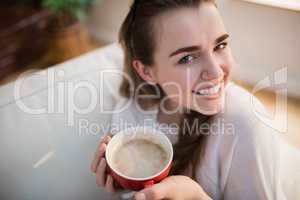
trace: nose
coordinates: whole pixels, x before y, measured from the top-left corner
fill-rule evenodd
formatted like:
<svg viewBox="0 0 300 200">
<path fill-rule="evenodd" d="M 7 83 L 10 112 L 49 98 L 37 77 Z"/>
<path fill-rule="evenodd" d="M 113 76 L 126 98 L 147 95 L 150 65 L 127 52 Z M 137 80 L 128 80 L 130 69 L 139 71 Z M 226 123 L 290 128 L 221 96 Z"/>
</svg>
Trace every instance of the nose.
<svg viewBox="0 0 300 200">
<path fill-rule="evenodd" d="M 224 76 L 224 72 L 221 66 L 221 65 L 213 55 L 209 55 L 205 60 L 205 61 L 203 64 L 201 74 L 201 80 L 206 80 L 206 81 L 219 79 L 219 78 Z"/>
</svg>

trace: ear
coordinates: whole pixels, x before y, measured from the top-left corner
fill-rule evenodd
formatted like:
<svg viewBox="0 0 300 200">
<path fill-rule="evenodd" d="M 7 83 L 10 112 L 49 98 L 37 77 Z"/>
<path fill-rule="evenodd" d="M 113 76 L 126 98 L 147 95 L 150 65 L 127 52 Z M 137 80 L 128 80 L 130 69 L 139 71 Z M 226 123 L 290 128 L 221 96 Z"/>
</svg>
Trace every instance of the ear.
<svg viewBox="0 0 300 200">
<path fill-rule="evenodd" d="M 155 75 L 153 68 L 149 67 L 150 66 L 145 66 L 142 62 L 138 60 L 134 60 L 133 62 L 133 66 L 139 76 L 145 81 L 149 84 L 154 85 L 158 84 L 157 83 Z"/>
</svg>

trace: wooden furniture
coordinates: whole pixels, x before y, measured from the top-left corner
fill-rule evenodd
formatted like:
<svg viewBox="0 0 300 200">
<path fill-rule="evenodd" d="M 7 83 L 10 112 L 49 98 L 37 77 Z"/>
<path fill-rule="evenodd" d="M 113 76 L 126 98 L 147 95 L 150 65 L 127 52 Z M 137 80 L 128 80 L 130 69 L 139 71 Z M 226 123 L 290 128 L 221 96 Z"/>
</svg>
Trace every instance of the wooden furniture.
<svg viewBox="0 0 300 200">
<path fill-rule="evenodd" d="M 41 57 L 45 53 L 47 48 L 47 44 L 46 40 L 47 26 L 50 18 L 50 14 L 45 10 L 36 9 L 31 7 L 21 6 L 11 6 L 9 7 L 0 8 L 0 50 L 0 80 L 7 76 L 13 72 L 18 70 L 27 65 L 33 61 Z"/>
</svg>

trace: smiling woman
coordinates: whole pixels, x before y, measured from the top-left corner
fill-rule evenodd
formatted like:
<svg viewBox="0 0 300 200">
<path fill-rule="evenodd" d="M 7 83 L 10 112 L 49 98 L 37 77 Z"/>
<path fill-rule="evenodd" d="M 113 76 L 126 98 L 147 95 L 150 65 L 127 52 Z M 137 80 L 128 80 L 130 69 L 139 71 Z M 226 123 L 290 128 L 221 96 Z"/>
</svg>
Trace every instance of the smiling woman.
<svg viewBox="0 0 300 200">
<path fill-rule="evenodd" d="M 229 36 L 215 3 L 213 0 L 135 0 L 120 30 L 119 40 L 125 53 L 124 72 L 129 78 L 124 78 L 120 90 L 127 107 L 120 101 L 112 118 L 112 127 L 126 128 L 123 122 L 129 126 L 143 126 L 150 121 L 150 125 L 156 128 L 166 125 L 164 131 L 172 142 L 174 150 L 174 156 L 171 176 L 159 183 L 140 191 L 135 195 L 135 199 L 198 199 L 202 200 L 215 199 L 255 199 L 259 200 L 272 199 L 294 199 L 300 197 L 297 189 L 290 186 L 282 178 L 281 170 L 294 171 L 300 166 L 300 158 L 299 154 L 294 153 L 295 166 L 286 167 L 283 153 L 288 147 L 279 139 L 274 130 L 262 123 L 255 115 L 255 109 L 264 113 L 264 106 L 251 94 L 230 82 L 230 75 L 235 63 L 231 52 Z M 91 168 L 96 174 L 98 185 L 115 194 L 118 184 L 105 171 L 106 161 L 103 156 L 107 145 L 113 135 L 109 135 L 101 141 Z M 300 173 L 299 176 L 293 176 L 289 181 L 295 177 L 295 182 L 300 182 Z M 171 130 L 171 125 L 175 125 L 179 129 Z M 117 130 L 111 128 L 111 133 L 116 134 Z M 279 148 L 271 149 L 272 145 Z M 258 108 L 252 106 L 257 104 Z"/>
</svg>

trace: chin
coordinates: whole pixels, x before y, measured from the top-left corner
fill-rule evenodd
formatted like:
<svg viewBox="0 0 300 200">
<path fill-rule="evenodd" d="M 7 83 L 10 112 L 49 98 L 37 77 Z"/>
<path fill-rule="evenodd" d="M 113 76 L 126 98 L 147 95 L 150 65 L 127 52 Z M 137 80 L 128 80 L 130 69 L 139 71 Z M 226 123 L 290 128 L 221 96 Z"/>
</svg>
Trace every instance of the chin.
<svg viewBox="0 0 300 200">
<path fill-rule="evenodd" d="M 198 106 L 196 106 L 195 108 L 191 108 L 194 110 L 204 115 L 214 115 L 219 113 L 223 110 L 224 106 L 224 100 L 223 95 L 221 98 L 215 101 L 206 102 L 204 101 L 198 102 Z"/>
<path fill-rule="evenodd" d="M 217 114 L 222 110 L 217 108 L 213 109 L 206 109 L 208 108 L 204 109 L 198 108 L 196 111 L 204 115 L 210 116 L 213 115 Z"/>
</svg>

